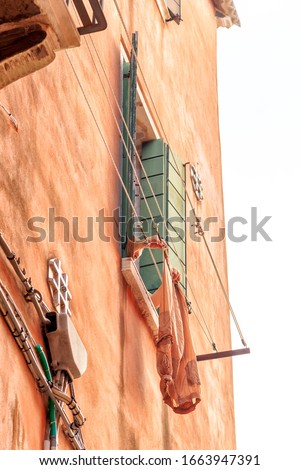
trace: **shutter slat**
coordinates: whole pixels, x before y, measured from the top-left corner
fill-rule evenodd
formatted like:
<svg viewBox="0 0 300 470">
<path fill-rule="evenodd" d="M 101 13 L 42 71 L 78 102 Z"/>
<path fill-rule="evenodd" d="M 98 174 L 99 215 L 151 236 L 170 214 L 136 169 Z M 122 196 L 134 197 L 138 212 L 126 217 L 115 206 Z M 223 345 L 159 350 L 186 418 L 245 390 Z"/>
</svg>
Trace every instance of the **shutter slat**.
<svg viewBox="0 0 300 470">
<path fill-rule="evenodd" d="M 162 139 L 156 139 L 151 141 L 150 141 L 143 144 L 142 157 L 143 162 L 150 158 L 161 156 L 164 156 L 165 152 L 164 147 L 166 146 L 165 145 Z"/>
<path fill-rule="evenodd" d="M 169 171 L 168 178 L 172 183 L 180 194 L 184 193 L 184 189 L 182 179 L 182 175 L 179 175 L 177 171 L 177 170 L 174 169 L 174 167 L 170 161 L 169 166 Z M 181 166 L 183 167 L 182 163 L 180 161 Z"/>
<path fill-rule="evenodd" d="M 145 198 L 141 198 L 141 216 L 147 218 L 147 220 L 150 216 L 149 211 L 150 208 L 150 210 L 154 218 L 158 218 L 157 217 L 161 218 L 157 205 L 153 196 L 146 198 L 149 208 L 148 208 L 144 199 Z M 164 194 L 156 196 L 156 199 L 160 208 L 162 213 L 164 214 L 166 205 L 165 202 L 166 195 Z"/>
<path fill-rule="evenodd" d="M 156 195 L 164 194 L 163 193 L 163 185 L 164 183 L 163 178 L 163 174 L 159 174 L 157 175 L 148 177 L 149 181 L 152 188 L 152 191 L 150 187 L 148 181 L 144 178 L 141 180 L 143 191 L 146 197 L 147 198 L 152 196 L 152 192 Z"/>
<path fill-rule="evenodd" d="M 176 209 L 182 217 L 185 213 L 185 201 L 181 194 L 180 194 L 172 183 L 173 182 L 169 181 L 168 188 L 168 202 L 172 204 Z"/>
</svg>

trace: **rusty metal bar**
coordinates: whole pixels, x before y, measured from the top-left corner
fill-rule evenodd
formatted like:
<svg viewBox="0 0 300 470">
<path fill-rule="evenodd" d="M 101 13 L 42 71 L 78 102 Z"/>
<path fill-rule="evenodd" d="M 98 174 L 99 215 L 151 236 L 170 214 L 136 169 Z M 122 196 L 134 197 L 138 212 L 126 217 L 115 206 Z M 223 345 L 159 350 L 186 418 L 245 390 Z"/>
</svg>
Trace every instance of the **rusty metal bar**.
<svg viewBox="0 0 300 470">
<path fill-rule="evenodd" d="M 217 352 L 201 355 L 197 355 L 196 357 L 197 361 L 202 361 L 222 358 L 235 356 L 240 355 L 249 354 L 250 352 L 250 348 L 244 348 L 240 349 L 232 350 Z"/>
<path fill-rule="evenodd" d="M 92 9 L 93 13 L 93 17 L 91 19 L 86 8 L 83 0 L 73 0 L 74 5 L 82 22 L 83 26 L 77 28 L 80 35 L 88 34 L 104 30 L 107 26 L 107 22 L 103 12 L 102 5 L 102 1 L 96 0 L 88 0 Z"/>
</svg>

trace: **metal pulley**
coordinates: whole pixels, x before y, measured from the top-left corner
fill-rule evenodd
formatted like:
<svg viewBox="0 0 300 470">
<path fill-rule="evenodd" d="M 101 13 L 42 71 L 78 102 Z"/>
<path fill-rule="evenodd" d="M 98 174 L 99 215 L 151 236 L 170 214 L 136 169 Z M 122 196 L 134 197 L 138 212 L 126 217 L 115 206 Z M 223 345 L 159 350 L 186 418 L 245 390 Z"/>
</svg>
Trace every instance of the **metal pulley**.
<svg viewBox="0 0 300 470">
<path fill-rule="evenodd" d="M 72 321 L 67 313 L 59 313 L 54 311 L 46 314 L 51 323 L 45 326 L 45 330 L 49 345 L 51 356 L 51 365 L 54 371 L 62 370 L 67 371 L 71 378 L 73 379 L 79 378 L 85 371 L 87 367 L 87 352 L 74 326 Z"/>
</svg>

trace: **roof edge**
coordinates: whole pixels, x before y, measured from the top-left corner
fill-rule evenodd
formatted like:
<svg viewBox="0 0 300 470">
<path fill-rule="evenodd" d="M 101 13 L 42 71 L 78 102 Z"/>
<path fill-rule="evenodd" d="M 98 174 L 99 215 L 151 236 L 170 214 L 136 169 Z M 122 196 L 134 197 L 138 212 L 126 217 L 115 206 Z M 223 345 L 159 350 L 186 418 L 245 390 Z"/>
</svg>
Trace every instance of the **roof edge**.
<svg viewBox="0 0 300 470">
<path fill-rule="evenodd" d="M 233 0 L 213 0 L 214 8 L 215 6 L 217 25 L 219 27 L 224 27 L 229 28 L 234 25 L 241 27 L 241 25 L 239 17 L 235 6 Z"/>
</svg>

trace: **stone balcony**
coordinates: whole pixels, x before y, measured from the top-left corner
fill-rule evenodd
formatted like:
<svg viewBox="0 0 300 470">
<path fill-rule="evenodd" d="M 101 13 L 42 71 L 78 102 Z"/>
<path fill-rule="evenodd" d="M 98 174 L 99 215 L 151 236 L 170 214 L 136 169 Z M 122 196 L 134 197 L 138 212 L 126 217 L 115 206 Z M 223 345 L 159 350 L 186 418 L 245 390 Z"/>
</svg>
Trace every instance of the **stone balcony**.
<svg viewBox="0 0 300 470">
<path fill-rule="evenodd" d="M 67 48 L 76 47 L 80 45 L 80 35 L 77 28 L 74 23 L 68 7 L 63 0 L 1 0 L 0 7 L 0 88 L 3 88 L 16 80 L 44 67 L 51 63 L 55 57 L 55 52 Z"/>
</svg>

